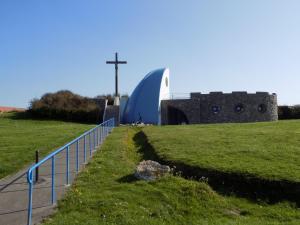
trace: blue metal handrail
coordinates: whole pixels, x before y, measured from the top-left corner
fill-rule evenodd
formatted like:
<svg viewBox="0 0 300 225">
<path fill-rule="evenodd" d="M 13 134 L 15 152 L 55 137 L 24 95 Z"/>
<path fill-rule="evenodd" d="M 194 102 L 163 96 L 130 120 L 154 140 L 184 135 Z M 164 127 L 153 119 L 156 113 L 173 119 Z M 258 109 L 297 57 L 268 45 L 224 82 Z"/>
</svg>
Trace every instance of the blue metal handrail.
<svg viewBox="0 0 300 225">
<path fill-rule="evenodd" d="M 100 124 L 86 132 L 81 135 L 75 139 L 56 150 L 45 157 L 37 163 L 30 167 L 27 172 L 27 179 L 29 186 L 28 212 L 27 225 L 31 225 L 32 221 L 32 204 L 33 188 L 34 184 L 33 179 L 33 171 L 47 161 L 51 159 L 52 163 L 51 170 L 52 174 L 51 195 L 51 202 L 53 205 L 56 201 L 55 184 L 55 156 L 66 149 L 66 184 L 69 185 L 69 151 L 72 144 L 76 143 L 76 172 L 79 173 L 79 142 L 83 137 L 84 149 L 84 164 L 86 161 L 86 154 L 87 148 L 86 150 L 87 137 L 89 140 L 89 144 L 90 158 L 92 155 L 92 149 L 95 148 L 101 144 L 113 128 L 115 125 L 114 117 Z M 92 145 L 93 142 L 93 147 Z"/>
</svg>

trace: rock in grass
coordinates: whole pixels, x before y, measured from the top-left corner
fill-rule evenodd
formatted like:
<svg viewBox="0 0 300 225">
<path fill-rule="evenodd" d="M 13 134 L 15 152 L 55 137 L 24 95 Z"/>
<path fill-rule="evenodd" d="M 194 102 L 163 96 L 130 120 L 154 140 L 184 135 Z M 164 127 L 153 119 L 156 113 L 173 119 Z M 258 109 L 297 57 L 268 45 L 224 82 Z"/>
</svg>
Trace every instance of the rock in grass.
<svg viewBox="0 0 300 225">
<path fill-rule="evenodd" d="M 154 180 L 170 172 L 170 167 L 165 165 L 162 165 L 155 161 L 147 160 L 148 161 L 143 160 L 145 161 L 140 162 L 138 166 L 136 167 L 135 176 L 138 180 L 139 179 L 150 181 Z"/>
</svg>

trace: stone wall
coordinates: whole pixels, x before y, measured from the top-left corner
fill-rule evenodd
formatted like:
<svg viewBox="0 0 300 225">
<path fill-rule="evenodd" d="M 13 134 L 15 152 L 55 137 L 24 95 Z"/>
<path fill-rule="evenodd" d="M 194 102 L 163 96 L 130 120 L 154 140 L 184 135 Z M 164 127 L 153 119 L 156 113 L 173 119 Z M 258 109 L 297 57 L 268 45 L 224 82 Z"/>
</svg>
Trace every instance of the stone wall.
<svg viewBox="0 0 300 225">
<path fill-rule="evenodd" d="M 119 126 L 120 122 L 120 110 L 119 106 L 115 105 L 107 105 L 105 109 L 103 121 L 110 120 L 108 119 L 115 118 L 115 126 Z"/>
<path fill-rule="evenodd" d="M 200 103 L 199 99 L 182 99 L 178 100 L 162 100 L 161 103 L 161 123 L 162 125 L 173 124 L 179 124 L 183 123 L 196 124 L 200 123 Z M 170 113 L 171 115 L 173 111 L 174 113 L 175 114 L 180 114 L 181 111 L 185 116 L 187 120 L 186 122 L 183 117 L 181 121 L 180 118 L 177 118 L 177 121 L 172 119 Z M 173 116 L 176 117 L 180 117 L 180 115 L 175 115 Z"/>
<path fill-rule="evenodd" d="M 246 92 L 234 92 L 230 93 L 214 92 L 208 93 L 210 94 L 191 93 L 191 99 L 171 100 L 163 100 L 161 104 L 161 124 L 181 124 L 180 118 L 187 118 L 187 123 L 191 124 L 200 123 L 213 123 L 236 122 L 249 122 L 270 121 L 274 121 L 278 119 L 277 100 L 276 94 L 270 94 L 266 92 L 258 92 L 254 94 L 249 94 Z M 178 122 L 176 120 L 178 116 L 174 116 L 174 114 L 182 114 L 185 116 L 180 116 Z"/>
</svg>

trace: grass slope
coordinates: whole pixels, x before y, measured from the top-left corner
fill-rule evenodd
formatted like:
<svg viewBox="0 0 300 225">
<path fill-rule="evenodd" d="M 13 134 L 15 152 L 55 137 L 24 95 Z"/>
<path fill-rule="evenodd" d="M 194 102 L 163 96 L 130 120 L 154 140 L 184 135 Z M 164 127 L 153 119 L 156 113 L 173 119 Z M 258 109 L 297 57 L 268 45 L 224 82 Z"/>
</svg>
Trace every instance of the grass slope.
<svg viewBox="0 0 300 225">
<path fill-rule="evenodd" d="M 153 146 L 159 157 L 171 161 L 183 162 L 189 165 L 226 172 L 242 174 L 270 180 L 286 180 L 294 182 L 300 182 L 300 120 L 284 121 L 262 123 L 236 124 L 201 125 L 179 126 L 147 127 L 143 130 L 147 136 L 149 143 Z"/>
<path fill-rule="evenodd" d="M 101 150 L 96 153 L 92 161 L 78 177 L 64 199 L 58 203 L 58 212 L 50 218 L 45 221 L 45 225 L 89 225 L 110 224 L 147 225 L 156 224 L 160 225 L 167 224 L 220 224 L 224 225 L 229 224 L 296 224 L 300 224 L 300 212 L 292 205 L 286 202 L 270 205 L 264 203 L 256 204 L 244 199 L 240 199 L 232 197 L 223 197 L 216 193 L 204 182 L 186 180 L 178 176 L 168 176 L 157 181 L 149 182 L 135 180 L 132 175 L 138 162 L 145 158 L 147 149 L 143 145 L 144 140 L 140 140 L 139 128 L 119 127 L 107 138 Z"/>
<path fill-rule="evenodd" d="M 26 165 L 34 161 L 35 153 L 36 150 L 41 149 L 41 154 L 43 155 L 71 140 L 88 129 L 92 127 L 91 125 L 53 121 L 45 121 L 25 119 L 15 119 L 15 113 L 5 113 L 0 115 L 0 178 L 12 173 L 16 172 L 21 169 Z"/>
</svg>

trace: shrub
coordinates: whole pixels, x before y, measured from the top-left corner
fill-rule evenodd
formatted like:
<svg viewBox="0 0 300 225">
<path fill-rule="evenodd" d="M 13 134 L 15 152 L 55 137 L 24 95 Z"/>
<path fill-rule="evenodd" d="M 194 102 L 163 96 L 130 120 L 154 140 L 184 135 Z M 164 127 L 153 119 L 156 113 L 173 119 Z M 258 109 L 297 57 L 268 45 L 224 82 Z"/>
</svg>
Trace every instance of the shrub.
<svg viewBox="0 0 300 225">
<path fill-rule="evenodd" d="M 283 119 L 281 120 L 288 119 L 300 119 L 300 105 L 296 105 L 294 106 L 278 106 L 278 115 L 279 119 Z"/>
<path fill-rule="evenodd" d="M 53 119 L 63 120 L 68 121 L 73 121 L 89 123 L 98 123 L 102 122 L 105 104 L 105 98 L 89 98 L 78 95 L 66 90 L 62 90 L 55 93 L 47 93 L 42 96 L 41 99 L 36 99 L 32 100 L 30 104 L 29 111 L 33 117 Z"/>
</svg>

